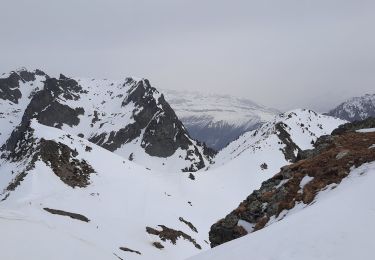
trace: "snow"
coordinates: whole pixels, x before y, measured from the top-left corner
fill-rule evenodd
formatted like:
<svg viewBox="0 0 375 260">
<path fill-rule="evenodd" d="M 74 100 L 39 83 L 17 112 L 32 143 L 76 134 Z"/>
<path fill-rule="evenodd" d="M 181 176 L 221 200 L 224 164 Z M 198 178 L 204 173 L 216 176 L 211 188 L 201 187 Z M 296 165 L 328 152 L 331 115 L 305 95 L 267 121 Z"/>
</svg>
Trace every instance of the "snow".
<svg viewBox="0 0 375 260">
<path fill-rule="evenodd" d="M 124 106 L 122 104 L 125 98 L 141 80 L 145 84 L 145 79 L 126 81 L 118 81 L 103 79 L 74 78 L 83 89 L 79 94 L 79 98 L 77 100 L 66 98 L 61 94 L 56 101 L 73 109 L 80 108 L 84 108 L 84 114 L 79 116 L 79 121 L 78 125 L 70 126 L 66 124 L 61 125 L 61 129 L 73 135 L 82 135 L 87 139 L 102 135 L 104 136 L 104 141 L 107 142 L 110 136 L 111 132 L 116 132 L 135 122 L 133 114 L 139 112 L 142 108 L 138 107 L 132 101 Z M 143 137 L 143 131 L 140 136 L 128 143 L 124 144 L 114 152 L 127 160 L 132 153 L 133 161 L 144 165 L 148 168 L 170 173 L 174 173 L 180 171 L 185 168 L 190 168 L 193 162 L 197 162 L 201 158 L 189 158 L 193 161 L 186 160 L 187 154 L 186 150 L 179 149 L 171 156 L 167 158 L 161 158 L 148 155 L 141 145 Z M 26 108 L 30 101 L 32 92 L 43 89 L 46 77 L 36 75 L 36 80 L 24 83 L 20 80 L 20 89 L 22 97 L 17 104 L 8 101 L 0 102 L 0 124 L 1 128 L 0 139 L 0 148 L 8 139 L 11 133 L 20 123 Z M 203 154 L 202 147 L 192 140 L 193 144 L 189 148 L 194 151 L 196 147 L 202 155 Z M 156 89 L 152 93 L 157 103 L 161 95 Z M 205 165 L 209 165 L 208 159 L 203 156 Z M 154 117 L 156 118 L 161 115 L 156 113 Z"/>
<path fill-rule="evenodd" d="M 303 189 L 305 185 L 309 183 L 313 178 L 314 180 L 314 178 L 307 175 L 301 180 L 300 184 L 300 188 Z"/>
<path fill-rule="evenodd" d="M 374 117 L 375 113 L 375 94 L 366 94 L 359 97 L 354 97 L 344 102 L 328 113 L 330 115 L 335 116 L 346 119 L 350 121 L 361 120 L 365 119 L 369 117 Z"/>
<path fill-rule="evenodd" d="M 194 173 L 195 181 L 188 178 L 189 173 L 164 172 L 149 170 L 147 166 L 138 165 L 85 140 L 64 131 L 39 124 L 36 120 L 32 120 L 31 127 L 35 130 L 34 135 L 37 139 L 56 140 L 78 151 L 78 159 L 84 159 L 97 171 L 90 177 L 90 185 L 85 188 L 72 188 L 66 185 L 42 162 L 37 162 L 36 166 L 26 177 L 19 187 L 4 201 L 0 205 L 0 213 L 11 210 L 19 218 L 26 216 L 30 220 L 52 225 L 57 233 L 62 232 L 91 244 L 104 253 L 111 252 L 125 259 L 168 259 L 179 260 L 195 255 L 200 251 L 187 241 L 180 239 L 173 245 L 145 232 L 146 226 L 155 228 L 160 224 L 177 230 L 181 230 L 195 239 L 202 246 L 203 250 L 208 250 L 208 233 L 211 225 L 234 208 L 255 189 L 259 188 L 262 182 L 273 176 L 283 166 L 288 163 L 280 150 L 282 146 L 275 135 L 271 135 L 257 144 L 262 148 L 256 149 L 247 149 L 221 166 L 219 165 L 205 171 Z M 90 219 L 90 223 L 85 223 L 60 216 L 52 215 L 44 211 L 42 207 L 47 207 L 82 214 Z M 4 189 L 11 178 L 10 169 L 21 170 L 23 165 L 1 164 L 0 170 L 6 173 L 0 190 Z M 183 223 L 179 221 L 179 216 L 188 220 L 198 229 L 198 233 L 193 232 Z M 142 252 L 142 256 L 119 250 L 120 245 Z M 162 242 L 166 248 L 160 251 L 151 245 L 156 241 Z M 262 170 L 259 166 L 266 161 L 268 168 Z M 89 152 L 84 149 L 88 145 L 93 149 Z M 16 238 L 22 243 L 27 243 L 21 238 Z M 27 241 L 32 247 L 33 241 Z M 101 259 L 113 259 L 111 253 L 109 258 Z M 252 228 L 243 223 L 246 228 Z M 5 197 L 5 192 L 0 198 Z"/>
<path fill-rule="evenodd" d="M 157 237 L 145 233 L 145 226 L 155 227 L 160 224 L 182 231 L 192 236 L 204 249 L 208 249 L 208 245 L 203 241 L 208 239 L 208 232 L 211 225 L 221 216 L 231 209 L 251 190 L 260 185 L 262 181 L 271 176 L 273 172 L 248 172 L 249 167 L 239 167 L 234 171 L 226 168 L 197 173 L 194 181 L 190 180 L 187 173 L 170 173 L 151 171 L 78 137 L 71 135 L 61 130 L 44 126 L 33 120 L 31 125 L 35 130 L 34 137 L 55 140 L 63 143 L 78 151 L 78 158 L 86 160 L 95 169 L 96 173 L 91 175 L 90 184 L 87 188 L 71 188 L 62 183 L 43 162 L 37 162 L 35 169 L 30 172 L 20 186 L 4 201 L 0 205 L 0 213 L 11 210 L 20 218 L 25 215 L 32 220 L 54 226 L 55 232 L 63 232 L 87 242 L 107 252 L 112 252 L 126 259 L 140 259 L 138 255 L 122 252 L 117 248 L 124 246 L 141 251 L 144 259 L 183 259 L 199 252 L 192 244 L 180 239 L 176 245 L 161 241 Z M 90 223 L 84 223 L 59 216 L 51 215 L 42 210 L 43 206 L 86 215 L 90 219 Z M 179 221 L 179 217 L 185 218 L 196 226 L 199 233 L 192 232 L 187 226 Z M 150 245 L 155 241 L 162 242 L 166 248 L 161 251 Z M 85 151 L 86 144 L 92 148 L 91 152 Z M 24 239 L 16 237 L 20 243 L 26 243 Z M 26 241 L 32 246 L 34 241 Z M 5 181 L 2 188 L 7 185 Z"/>
<path fill-rule="evenodd" d="M 185 161 L 186 151 L 178 150 L 170 158 L 159 158 L 148 156 L 140 146 L 142 139 L 138 138 L 120 148 L 113 153 L 86 140 L 96 133 L 109 133 L 133 122 L 131 114 L 136 107 L 132 103 L 118 111 L 125 94 L 131 87 L 120 82 L 105 80 L 77 79 L 86 91 L 78 101 L 59 99 L 58 101 L 73 108 L 84 107 L 86 115 L 80 116 L 79 126 L 72 127 L 65 125 L 60 129 L 44 126 L 34 119 L 31 123 L 37 143 L 41 138 L 63 143 L 78 152 L 77 158 L 86 160 L 96 172 L 90 175 L 90 186 L 83 188 L 72 188 L 63 183 L 44 162 L 38 160 L 16 190 L 9 193 L 5 189 L 15 176 L 24 170 L 31 158 L 16 163 L 0 159 L 0 227 L 4 235 L 0 237 L 0 259 L 119 259 L 165 259 L 182 260 L 202 252 L 186 240 L 178 239 L 177 244 L 162 241 L 156 236 L 146 233 L 146 226 L 156 228 L 159 224 L 182 231 L 194 238 L 206 253 L 201 255 L 202 259 L 248 259 L 247 254 L 254 254 L 252 259 L 293 259 L 293 253 L 301 259 L 309 259 L 301 256 L 313 247 L 316 254 L 325 254 L 332 240 L 341 241 L 332 230 L 326 238 L 322 228 L 329 229 L 328 223 L 339 229 L 344 239 L 356 228 L 361 232 L 374 232 L 373 227 L 364 231 L 354 213 L 365 209 L 364 223 L 374 216 L 372 211 L 366 211 L 370 205 L 375 205 L 371 190 L 365 188 L 370 186 L 375 165 L 371 164 L 353 171 L 349 178 L 332 191 L 321 193 L 316 203 L 308 207 L 297 205 L 293 210 L 282 212 L 280 218 L 271 220 L 269 226 L 258 232 L 211 250 L 207 243 L 210 226 L 234 208 L 264 181 L 273 176 L 283 166 L 289 163 L 282 152 L 284 145 L 276 135 L 275 123 L 283 122 L 291 138 L 301 149 L 308 149 L 319 136 L 327 134 L 345 121 L 317 114 L 308 110 L 301 109 L 270 117 L 270 121 L 258 130 L 247 132 L 222 150 L 215 159 L 215 164 L 202 171 L 194 173 L 195 180 L 188 179 L 189 174 L 176 171 L 187 166 Z M 18 105 L 0 101 L 1 111 L 9 111 L 1 120 L 2 143 L 20 121 L 28 100 L 24 94 Z M 88 223 L 45 212 L 45 207 L 81 214 L 91 219 Z M 357 196 L 353 188 L 347 190 L 354 197 L 344 196 L 347 182 L 353 182 L 363 192 Z M 32 86 L 26 84 L 21 86 L 23 92 L 31 94 L 34 88 L 42 87 L 42 77 Z M 187 225 L 178 220 L 180 216 L 189 221 L 197 228 L 198 233 L 193 232 Z M 329 208 L 328 216 L 335 217 L 337 223 L 325 222 L 325 207 Z M 121 246 L 140 251 L 142 255 L 121 251 Z M 92 123 L 94 111 L 98 111 L 101 122 Z M 166 247 L 162 250 L 156 249 L 152 244 L 156 240 Z M 247 222 L 241 221 L 240 225 L 250 231 L 254 228 Z M 331 206 L 340 201 L 337 213 L 346 213 L 334 216 L 336 207 Z M 318 240 L 322 237 L 329 240 L 326 246 Z M 332 250 L 332 256 L 340 245 L 337 241 Z M 302 181 L 301 188 L 310 180 L 305 177 Z M 351 212 L 346 212 L 345 203 L 349 203 Z M 370 200 L 366 205 L 360 204 L 364 199 Z M 260 108 L 249 102 L 248 107 Z M 127 160 L 132 153 L 135 161 Z M 160 97 L 161 93 L 155 92 L 155 98 Z M 358 241 L 354 241 L 353 245 L 359 248 Z M 264 163 L 268 164 L 266 168 L 259 167 Z M 77 134 L 84 134 L 84 138 L 79 138 Z M 363 243 L 372 243 L 370 238 Z M 308 229 L 310 223 L 315 230 Z M 289 247 L 295 243 L 300 247 Z M 224 114 L 221 119 L 229 120 Z M 213 257 L 218 252 L 223 255 Z M 342 219 L 336 216 L 349 216 Z M 88 145 L 92 151 L 85 150 Z M 8 125 L 10 119 L 15 122 Z"/>
<path fill-rule="evenodd" d="M 346 179 L 334 189 L 321 192 L 318 196 L 315 203 L 289 215 L 282 220 L 271 225 L 261 230 L 241 238 L 224 244 L 189 259 L 194 260 L 225 260 L 229 259 L 238 260 L 248 259 L 267 260 L 276 259 L 281 260 L 308 259 L 340 259 L 344 260 L 359 259 L 373 259 L 375 242 L 373 236 L 375 229 L 373 222 L 375 215 L 375 199 L 373 187 L 375 180 L 375 162 L 354 169 Z"/>
<path fill-rule="evenodd" d="M 238 157 L 245 161 L 254 154 L 258 155 L 264 152 L 263 161 L 258 159 L 257 164 L 259 165 L 263 163 L 270 164 L 274 162 L 266 158 L 279 158 L 282 154 L 283 158 L 282 150 L 285 146 L 277 136 L 277 131 L 275 127 L 277 123 L 284 123 L 286 130 L 290 135 L 294 143 L 303 150 L 313 148 L 312 142 L 315 142 L 317 138 L 323 135 L 329 134 L 340 125 L 347 122 L 346 121 L 328 116 L 318 114 L 310 110 L 302 109 L 296 109 L 276 116 L 257 130 L 250 131 L 245 133 L 220 151 L 215 158 L 215 164 L 211 167 L 216 167 L 227 163 Z M 279 154 L 272 156 L 268 156 L 267 148 Z M 284 158 L 284 165 L 288 163 Z"/>
<path fill-rule="evenodd" d="M 367 128 L 365 129 L 361 129 L 356 131 L 356 132 L 363 133 L 375 132 L 375 128 Z"/>
</svg>

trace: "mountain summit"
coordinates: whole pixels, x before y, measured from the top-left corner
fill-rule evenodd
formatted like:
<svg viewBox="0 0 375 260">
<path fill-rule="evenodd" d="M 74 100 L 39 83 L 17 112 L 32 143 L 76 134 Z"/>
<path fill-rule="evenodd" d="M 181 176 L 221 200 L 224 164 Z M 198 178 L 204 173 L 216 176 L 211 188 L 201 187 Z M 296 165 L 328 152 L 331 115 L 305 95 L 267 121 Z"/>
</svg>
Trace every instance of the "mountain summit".
<svg viewBox="0 0 375 260">
<path fill-rule="evenodd" d="M 354 97 L 344 102 L 326 114 L 332 116 L 353 122 L 354 121 L 363 120 L 369 117 L 375 117 L 375 94 L 368 94 L 358 97 Z"/>
<path fill-rule="evenodd" d="M 51 77 L 39 70 L 31 71 L 21 69 L 3 75 L 0 81 L 0 98 L 5 101 L 0 104 L 2 113 L 1 122 L 3 130 L 0 140 L 3 152 L 14 153 L 18 143 L 24 136 L 31 119 L 36 119 L 40 124 L 58 128 L 88 140 L 127 159 L 140 163 L 148 167 L 165 171 L 196 171 L 208 165 L 212 154 L 202 145 L 191 138 L 173 110 L 165 100 L 163 95 L 150 85 L 148 79 L 139 79 L 127 78 L 123 81 L 98 80 L 94 79 L 70 78 L 61 74 L 58 79 Z"/>
</svg>

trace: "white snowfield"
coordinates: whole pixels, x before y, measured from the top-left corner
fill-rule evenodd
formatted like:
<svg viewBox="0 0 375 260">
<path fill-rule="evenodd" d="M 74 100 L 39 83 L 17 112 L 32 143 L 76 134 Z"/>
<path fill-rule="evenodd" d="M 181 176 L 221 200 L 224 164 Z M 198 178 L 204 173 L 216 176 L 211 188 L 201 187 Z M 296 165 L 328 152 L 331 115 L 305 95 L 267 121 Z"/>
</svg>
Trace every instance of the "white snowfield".
<svg viewBox="0 0 375 260">
<path fill-rule="evenodd" d="M 234 151 L 230 147 L 222 151 L 217 160 L 215 168 L 195 173 L 195 181 L 188 178 L 189 173 L 172 173 L 149 170 L 144 166 L 136 164 L 87 141 L 62 130 L 45 126 L 33 120 L 31 126 L 37 139 L 55 140 L 77 150 L 79 159 L 84 159 L 94 168 L 95 173 L 91 174 L 89 187 L 83 188 L 72 188 L 63 183 L 44 162 L 38 161 L 35 168 L 29 172 L 20 185 L 5 199 L 7 192 L 2 193 L 0 205 L 0 225 L 7 234 L 0 237 L 0 251 L 0 259 L 119 259 L 145 259 L 182 260 L 209 249 L 208 236 L 210 226 L 233 209 L 255 189 L 259 188 L 262 182 L 277 173 L 279 168 L 289 163 L 280 150 L 283 146 L 277 136 L 266 131 L 262 134 L 248 135 L 247 142 L 252 145 L 242 147 Z M 310 140 L 329 132 L 343 122 L 333 118 L 326 117 L 304 110 L 295 110 L 278 118 L 290 127 L 291 138 L 304 149 L 311 147 Z M 168 241 L 162 241 L 159 237 L 146 233 L 146 226 L 160 230 L 158 224 L 182 231 L 193 238 L 203 249 L 197 249 L 193 244 L 179 237 L 175 245 Z M 4 190 L 7 185 L 24 166 L 22 163 L 15 164 L 1 160 L 0 165 L 0 191 Z M 87 223 L 64 216 L 53 215 L 42 209 L 46 207 L 84 215 L 91 221 Z M 191 223 L 198 229 L 197 233 L 179 220 L 180 216 Z M 140 256 L 135 253 L 122 251 L 118 247 L 125 247 L 142 252 Z M 295 125 L 310 124 L 309 130 L 294 129 Z M 160 242 L 166 248 L 159 250 L 153 246 L 152 242 Z M 322 129 L 314 124 L 316 115 L 322 120 Z M 267 163 L 267 169 L 261 169 L 261 163 Z M 226 162 L 221 167 L 219 159 Z M 87 151 L 86 146 L 90 146 L 93 150 Z M 258 135 L 264 136 L 263 142 Z M 295 124 L 286 123 L 290 121 Z"/>
<path fill-rule="evenodd" d="M 332 259 L 349 260 L 358 259 L 369 260 L 374 258 L 375 238 L 374 240 L 375 228 L 374 222 L 375 216 L 375 199 L 373 186 L 375 182 L 375 161 L 352 170 L 349 176 L 343 180 L 333 191 L 329 189 L 320 193 L 313 204 L 305 207 L 290 211 L 284 219 L 256 232 L 224 244 L 192 258 L 188 260 L 242 260 L 246 259 L 267 260 L 325 260 Z"/>
<path fill-rule="evenodd" d="M 375 128 L 367 128 L 365 129 L 361 129 L 356 131 L 356 132 L 363 133 L 375 132 Z"/>
</svg>

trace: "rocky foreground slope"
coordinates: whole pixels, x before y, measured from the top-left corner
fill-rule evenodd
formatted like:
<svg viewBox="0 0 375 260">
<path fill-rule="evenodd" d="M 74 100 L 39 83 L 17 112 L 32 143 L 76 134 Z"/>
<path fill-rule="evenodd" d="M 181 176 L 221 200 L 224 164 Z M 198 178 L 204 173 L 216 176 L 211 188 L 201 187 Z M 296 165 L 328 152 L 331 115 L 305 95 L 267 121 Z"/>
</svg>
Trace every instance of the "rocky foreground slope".
<svg viewBox="0 0 375 260">
<path fill-rule="evenodd" d="M 210 232 L 211 247 L 215 247 L 229 241 L 263 229 L 278 221 L 283 221 L 291 212 L 314 204 L 320 192 L 334 189 L 346 178 L 353 169 L 368 163 L 375 161 L 375 119 L 368 119 L 367 121 L 344 125 L 333 132 L 333 135 L 320 136 L 314 144 L 314 149 L 299 152 L 295 163 L 282 168 L 280 172 L 268 180 L 262 183 L 261 187 L 252 193 L 232 212 L 212 226 Z M 369 131 L 363 130 L 355 131 L 365 127 L 370 129 Z"/>
<path fill-rule="evenodd" d="M 1 128 L 0 143 L 3 156 L 7 156 L 15 150 L 20 139 L 24 135 L 31 119 L 37 119 L 40 124 L 58 128 L 86 139 L 128 159 L 164 171 L 196 171 L 209 165 L 213 152 L 191 138 L 173 110 L 165 100 L 163 95 L 150 85 L 149 81 L 144 79 L 138 80 L 127 78 L 121 82 L 106 80 L 84 79 L 74 79 L 62 75 L 58 78 L 51 77 L 39 70 L 31 71 L 23 69 L 4 74 L 0 80 L 0 103 L 1 113 L 0 122 Z"/>
</svg>

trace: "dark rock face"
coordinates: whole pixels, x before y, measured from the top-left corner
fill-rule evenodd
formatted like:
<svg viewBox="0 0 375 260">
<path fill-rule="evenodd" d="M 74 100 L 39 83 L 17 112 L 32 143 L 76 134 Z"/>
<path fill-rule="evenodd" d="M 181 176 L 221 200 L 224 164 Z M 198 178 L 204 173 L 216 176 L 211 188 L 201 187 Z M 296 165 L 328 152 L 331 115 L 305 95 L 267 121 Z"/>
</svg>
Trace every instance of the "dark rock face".
<svg viewBox="0 0 375 260">
<path fill-rule="evenodd" d="M 186 220 L 182 217 L 179 217 L 179 220 L 185 224 L 193 231 L 197 233 L 198 233 L 198 231 L 196 227 L 190 222 Z"/>
<path fill-rule="evenodd" d="M 68 98 L 77 100 L 82 89 L 76 81 L 61 76 L 61 79 L 49 78 L 45 81 L 44 88 L 34 94 L 23 115 L 21 123 L 12 133 L 10 137 L 2 148 L 2 150 L 13 151 L 17 142 L 24 134 L 29 124 L 31 119 L 36 118 L 41 123 L 48 126 L 57 127 L 61 127 L 63 123 L 70 125 L 76 125 L 80 122 L 78 116 L 84 113 L 84 108 L 73 109 L 56 101 L 56 98 L 61 95 Z"/>
<path fill-rule="evenodd" d="M 34 130 L 27 125 L 17 141 L 13 150 L 7 153 L 6 159 L 10 161 L 17 162 L 25 161 L 27 163 L 25 169 L 21 172 L 17 173 L 14 179 L 8 186 L 6 190 L 8 191 L 12 191 L 16 189 L 27 175 L 27 173 L 35 167 L 35 162 L 41 160 L 51 167 L 52 171 L 66 184 L 74 188 L 77 187 L 87 187 L 90 183 L 90 174 L 95 172 L 91 165 L 90 165 L 84 160 L 80 160 L 76 158 L 78 154 L 77 151 L 73 150 L 64 144 L 56 142 L 52 140 L 46 140 L 42 139 L 38 141 L 33 137 Z"/>
<path fill-rule="evenodd" d="M 42 139 L 39 146 L 39 150 L 38 154 L 43 161 L 52 168 L 53 172 L 66 184 L 74 188 L 77 187 L 85 187 L 89 185 L 90 174 L 94 172 L 94 169 L 84 160 L 79 160 L 75 158 L 78 154 L 77 151 L 74 151 L 64 144 L 49 140 Z"/>
<path fill-rule="evenodd" d="M 184 127 L 173 110 L 165 100 L 162 94 L 157 100 L 154 95 L 158 94 L 157 90 L 151 86 L 148 80 L 139 81 L 137 82 L 128 77 L 125 84 L 135 84 L 127 91 L 127 95 L 122 102 L 123 107 L 133 102 L 136 108 L 133 112 L 133 117 L 135 122 L 117 131 L 113 131 L 108 134 L 103 133 L 93 136 L 89 140 L 111 151 L 114 151 L 123 145 L 132 141 L 141 135 L 143 129 L 144 131 L 142 138 L 141 145 L 147 154 L 153 156 L 166 158 L 174 154 L 177 149 L 188 150 L 188 156 L 184 159 L 194 161 L 193 157 L 199 158 L 198 162 L 192 163 L 191 167 L 183 170 L 188 171 L 195 171 L 205 166 L 203 157 L 192 142 Z M 215 153 L 211 150 L 202 145 L 208 158 L 212 158 Z"/>
<path fill-rule="evenodd" d="M 8 100 L 14 103 L 18 103 L 18 100 L 22 97 L 22 93 L 19 89 L 19 83 L 20 81 L 25 82 L 27 82 L 35 80 L 35 73 L 29 72 L 25 70 L 22 70 L 18 72 L 13 72 L 6 78 L 1 78 L 0 81 L 0 98 L 4 100 Z"/>
<path fill-rule="evenodd" d="M 110 151 L 114 151 L 137 138 L 140 138 L 140 144 L 144 151 L 151 156 L 166 158 L 171 156 L 179 149 L 186 151 L 186 158 L 180 158 L 192 162 L 183 171 L 195 171 L 205 167 L 205 159 L 202 155 L 201 149 L 209 161 L 214 156 L 215 152 L 199 143 L 194 143 L 173 110 L 158 91 L 150 85 L 148 80 L 136 81 L 128 77 L 123 85 L 129 87 L 122 102 L 122 106 L 130 105 L 135 107 L 132 113 L 133 123 L 128 124 L 118 130 L 107 133 L 101 130 L 88 134 L 88 140 Z M 0 150 L 3 151 L 2 157 L 6 157 L 16 149 L 16 145 L 24 136 L 32 119 L 36 119 L 41 124 L 52 127 L 62 128 L 64 124 L 73 127 L 80 124 L 80 116 L 85 115 L 84 107 L 73 108 L 67 105 L 63 100 L 79 101 L 82 95 L 89 93 L 78 82 L 61 74 L 59 78 L 51 78 L 41 71 L 29 72 L 24 70 L 12 73 L 8 78 L 0 80 L 0 88 L 4 90 L 0 94 L 5 98 L 17 103 L 22 94 L 19 90 L 20 82 L 36 80 L 36 75 L 41 75 L 45 77 L 44 85 L 41 90 L 37 89 L 30 96 L 30 101 L 24 112 L 20 125 L 16 127 Z M 101 120 L 100 116 L 106 114 L 101 111 L 95 110 L 88 129 Z M 123 94 L 116 96 L 122 98 Z M 197 145 L 201 147 L 199 151 Z"/>
<path fill-rule="evenodd" d="M 138 250 L 133 250 L 129 248 L 125 247 L 120 247 L 119 249 L 125 252 L 129 252 L 139 254 L 137 255 L 141 255 L 141 252 L 137 251 Z"/>
<path fill-rule="evenodd" d="M 275 125 L 276 133 L 279 138 L 285 145 L 285 146 L 282 150 L 283 153 L 286 159 L 287 160 L 291 162 L 296 160 L 296 153 L 294 152 L 298 151 L 297 152 L 301 150 L 292 140 L 289 133 L 285 130 L 286 126 L 287 128 L 288 126 L 281 122 L 280 122 Z"/>
<path fill-rule="evenodd" d="M 338 184 L 349 174 L 351 167 L 358 167 L 365 163 L 375 161 L 375 152 L 368 147 L 375 142 L 375 132 L 367 133 L 345 132 L 339 135 L 321 137 L 315 144 L 315 149 L 300 153 L 301 154 L 298 162 L 282 168 L 280 172 L 270 179 L 262 183 L 261 188 L 255 191 L 251 194 L 233 211 L 224 218 L 212 225 L 209 235 L 212 247 L 219 245 L 249 233 L 239 224 L 239 220 L 246 221 L 254 228 L 248 232 L 254 232 L 265 227 L 271 218 L 282 219 L 284 215 L 297 204 L 302 203 L 307 205 L 313 202 L 317 194 L 331 184 Z M 308 178 L 302 183 L 303 178 Z"/>
<path fill-rule="evenodd" d="M 18 103 L 18 101 L 22 96 L 21 91 L 17 88 L 19 88 L 19 80 L 23 80 L 16 73 L 12 73 L 8 78 L 0 79 L 0 98 L 4 100 L 8 100 L 14 103 Z"/>
<path fill-rule="evenodd" d="M 349 100 L 341 104 L 326 114 L 343 119 L 351 122 L 363 120 L 369 117 L 375 117 L 375 94 L 367 94 L 360 97 L 356 97 Z"/>
<path fill-rule="evenodd" d="M 48 77 L 45 73 L 39 70 L 35 70 L 34 72 L 27 71 L 26 69 L 22 69 L 20 70 L 11 72 L 9 76 L 6 78 L 0 78 L 0 99 L 7 100 L 8 100 L 14 103 L 18 104 L 18 100 L 22 97 L 22 93 L 19 89 L 20 85 L 19 84 L 20 81 L 24 83 L 34 81 L 36 75 Z"/>
</svg>

